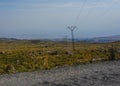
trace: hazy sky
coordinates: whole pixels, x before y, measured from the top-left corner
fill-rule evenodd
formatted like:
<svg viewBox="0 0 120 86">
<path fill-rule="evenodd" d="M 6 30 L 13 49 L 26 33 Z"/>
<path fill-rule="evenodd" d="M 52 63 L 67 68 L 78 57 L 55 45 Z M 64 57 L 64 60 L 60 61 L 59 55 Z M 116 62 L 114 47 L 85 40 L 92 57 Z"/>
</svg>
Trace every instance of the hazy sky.
<svg viewBox="0 0 120 86">
<path fill-rule="evenodd" d="M 42 38 L 63 38 L 67 35 L 69 38 L 70 36 L 70 32 L 67 28 L 67 26 L 75 25 L 78 27 L 75 31 L 75 37 L 78 38 L 84 38 L 100 36 L 116 35 L 120 35 L 120 0 L 0 0 L 0 37 L 22 38 L 37 38 L 35 39 Z"/>
</svg>

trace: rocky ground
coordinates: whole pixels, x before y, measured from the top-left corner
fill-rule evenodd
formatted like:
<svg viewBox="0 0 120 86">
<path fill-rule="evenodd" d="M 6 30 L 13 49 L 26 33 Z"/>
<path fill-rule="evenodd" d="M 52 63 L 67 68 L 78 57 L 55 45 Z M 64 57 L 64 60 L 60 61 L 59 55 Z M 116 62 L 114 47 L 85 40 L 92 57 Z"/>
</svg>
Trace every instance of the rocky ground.
<svg viewBox="0 0 120 86">
<path fill-rule="evenodd" d="M 33 72 L 19 73 L 7 75 L 8 74 L 2 75 L 0 77 L 0 86 L 120 86 L 120 61 L 108 61 L 106 62 L 96 63 L 84 65 L 75 66 L 69 67 L 65 67 L 57 68 L 50 70 L 45 70 Z"/>
</svg>

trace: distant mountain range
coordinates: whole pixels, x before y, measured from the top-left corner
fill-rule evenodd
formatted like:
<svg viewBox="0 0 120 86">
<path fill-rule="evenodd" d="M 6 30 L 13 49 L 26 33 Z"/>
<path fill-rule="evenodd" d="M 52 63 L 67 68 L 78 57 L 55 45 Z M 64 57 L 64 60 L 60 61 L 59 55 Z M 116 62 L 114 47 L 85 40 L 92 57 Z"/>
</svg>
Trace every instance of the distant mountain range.
<svg viewBox="0 0 120 86">
<path fill-rule="evenodd" d="M 77 42 L 85 42 L 96 43 L 96 42 L 100 43 L 111 42 L 120 41 L 120 35 L 115 35 L 113 36 L 107 36 L 101 37 L 97 37 L 86 39 L 81 39 L 79 38 L 74 40 Z M 37 39 L 38 42 L 38 40 L 43 41 L 51 41 L 62 42 L 66 42 L 66 41 L 70 42 L 72 40 L 70 39 L 63 39 L 57 38 L 59 39 L 55 38 L 57 39 L 44 39 L 40 40 L 42 39 Z M 16 41 L 20 39 L 12 38 L 0 38 L 0 41 Z M 36 39 L 33 40 L 32 38 L 31 40 L 35 41 Z"/>
<path fill-rule="evenodd" d="M 87 38 L 81 38 L 83 39 L 79 38 L 75 39 L 75 42 L 85 42 L 96 43 L 96 42 L 100 43 L 111 42 L 120 41 L 120 35 L 116 35 L 112 36 L 107 36 L 101 37 Z M 53 41 L 61 42 L 65 41 L 63 42 L 67 41 L 70 42 L 72 40 L 70 39 L 61 39 L 57 38 L 59 39 L 53 39 Z"/>
<path fill-rule="evenodd" d="M 120 41 L 120 35 L 113 35 L 115 36 L 110 36 L 98 37 L 93 38 L 89 39 L 85 39 L 81 41 L 92 42 L 111 42 Z"/>
<path fill-rule="evenodd" d="M 0 38 L 0 41 L 15 41 L 19 39 L 13 38 Z"/>
</svg>

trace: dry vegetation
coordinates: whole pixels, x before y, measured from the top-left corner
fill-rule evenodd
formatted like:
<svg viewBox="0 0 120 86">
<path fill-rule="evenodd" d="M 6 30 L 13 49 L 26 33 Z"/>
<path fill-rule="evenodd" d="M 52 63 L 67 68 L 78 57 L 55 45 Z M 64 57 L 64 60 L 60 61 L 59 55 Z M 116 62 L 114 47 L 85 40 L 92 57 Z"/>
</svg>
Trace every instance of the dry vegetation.
<svg viewBox="0 0 120 86">
<path fill-rule="evenodd" d="M 59 43 L 48 41 L 49 42 L 37 41 L 26 41 L 22 40 L 20 41 L 14 41 L 4 42 L 0 42 L 0 74 L 8 73 L 23 72 L 38 70 L 45 69 L 49 69 L 55 67 L 72 65 L 76 65 L 81 64 L 90 63 L 98 61 L 112 60 L 120 58 L 120 42 L 108 43 L 76 43 L 76 51 L 72 51 L 71 49 L 71 45 L 69 42 L 67 46 L 66 43 Z"/>
</svg>

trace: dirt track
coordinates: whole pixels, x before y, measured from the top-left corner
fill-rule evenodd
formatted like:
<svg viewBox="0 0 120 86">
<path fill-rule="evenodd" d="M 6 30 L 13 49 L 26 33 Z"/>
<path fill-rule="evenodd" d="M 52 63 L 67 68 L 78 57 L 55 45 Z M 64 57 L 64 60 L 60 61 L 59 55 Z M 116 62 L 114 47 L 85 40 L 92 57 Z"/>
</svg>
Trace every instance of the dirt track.
<svg viewBox="0 0 120 86">
<path fill-rule="evenodd" d="M 58 68 L 50 70 L 44 71 L 46 70 L 33 72 L 25 73 L 18 73 L 10 75 L 1 75 L 0 78 L 0 86 L 120 86 L 120 61 L 115 61 L 111 62 L 106 62 L 94 64 L 90 64 L 77 66 L 69 67 Z"/>
</svg>

